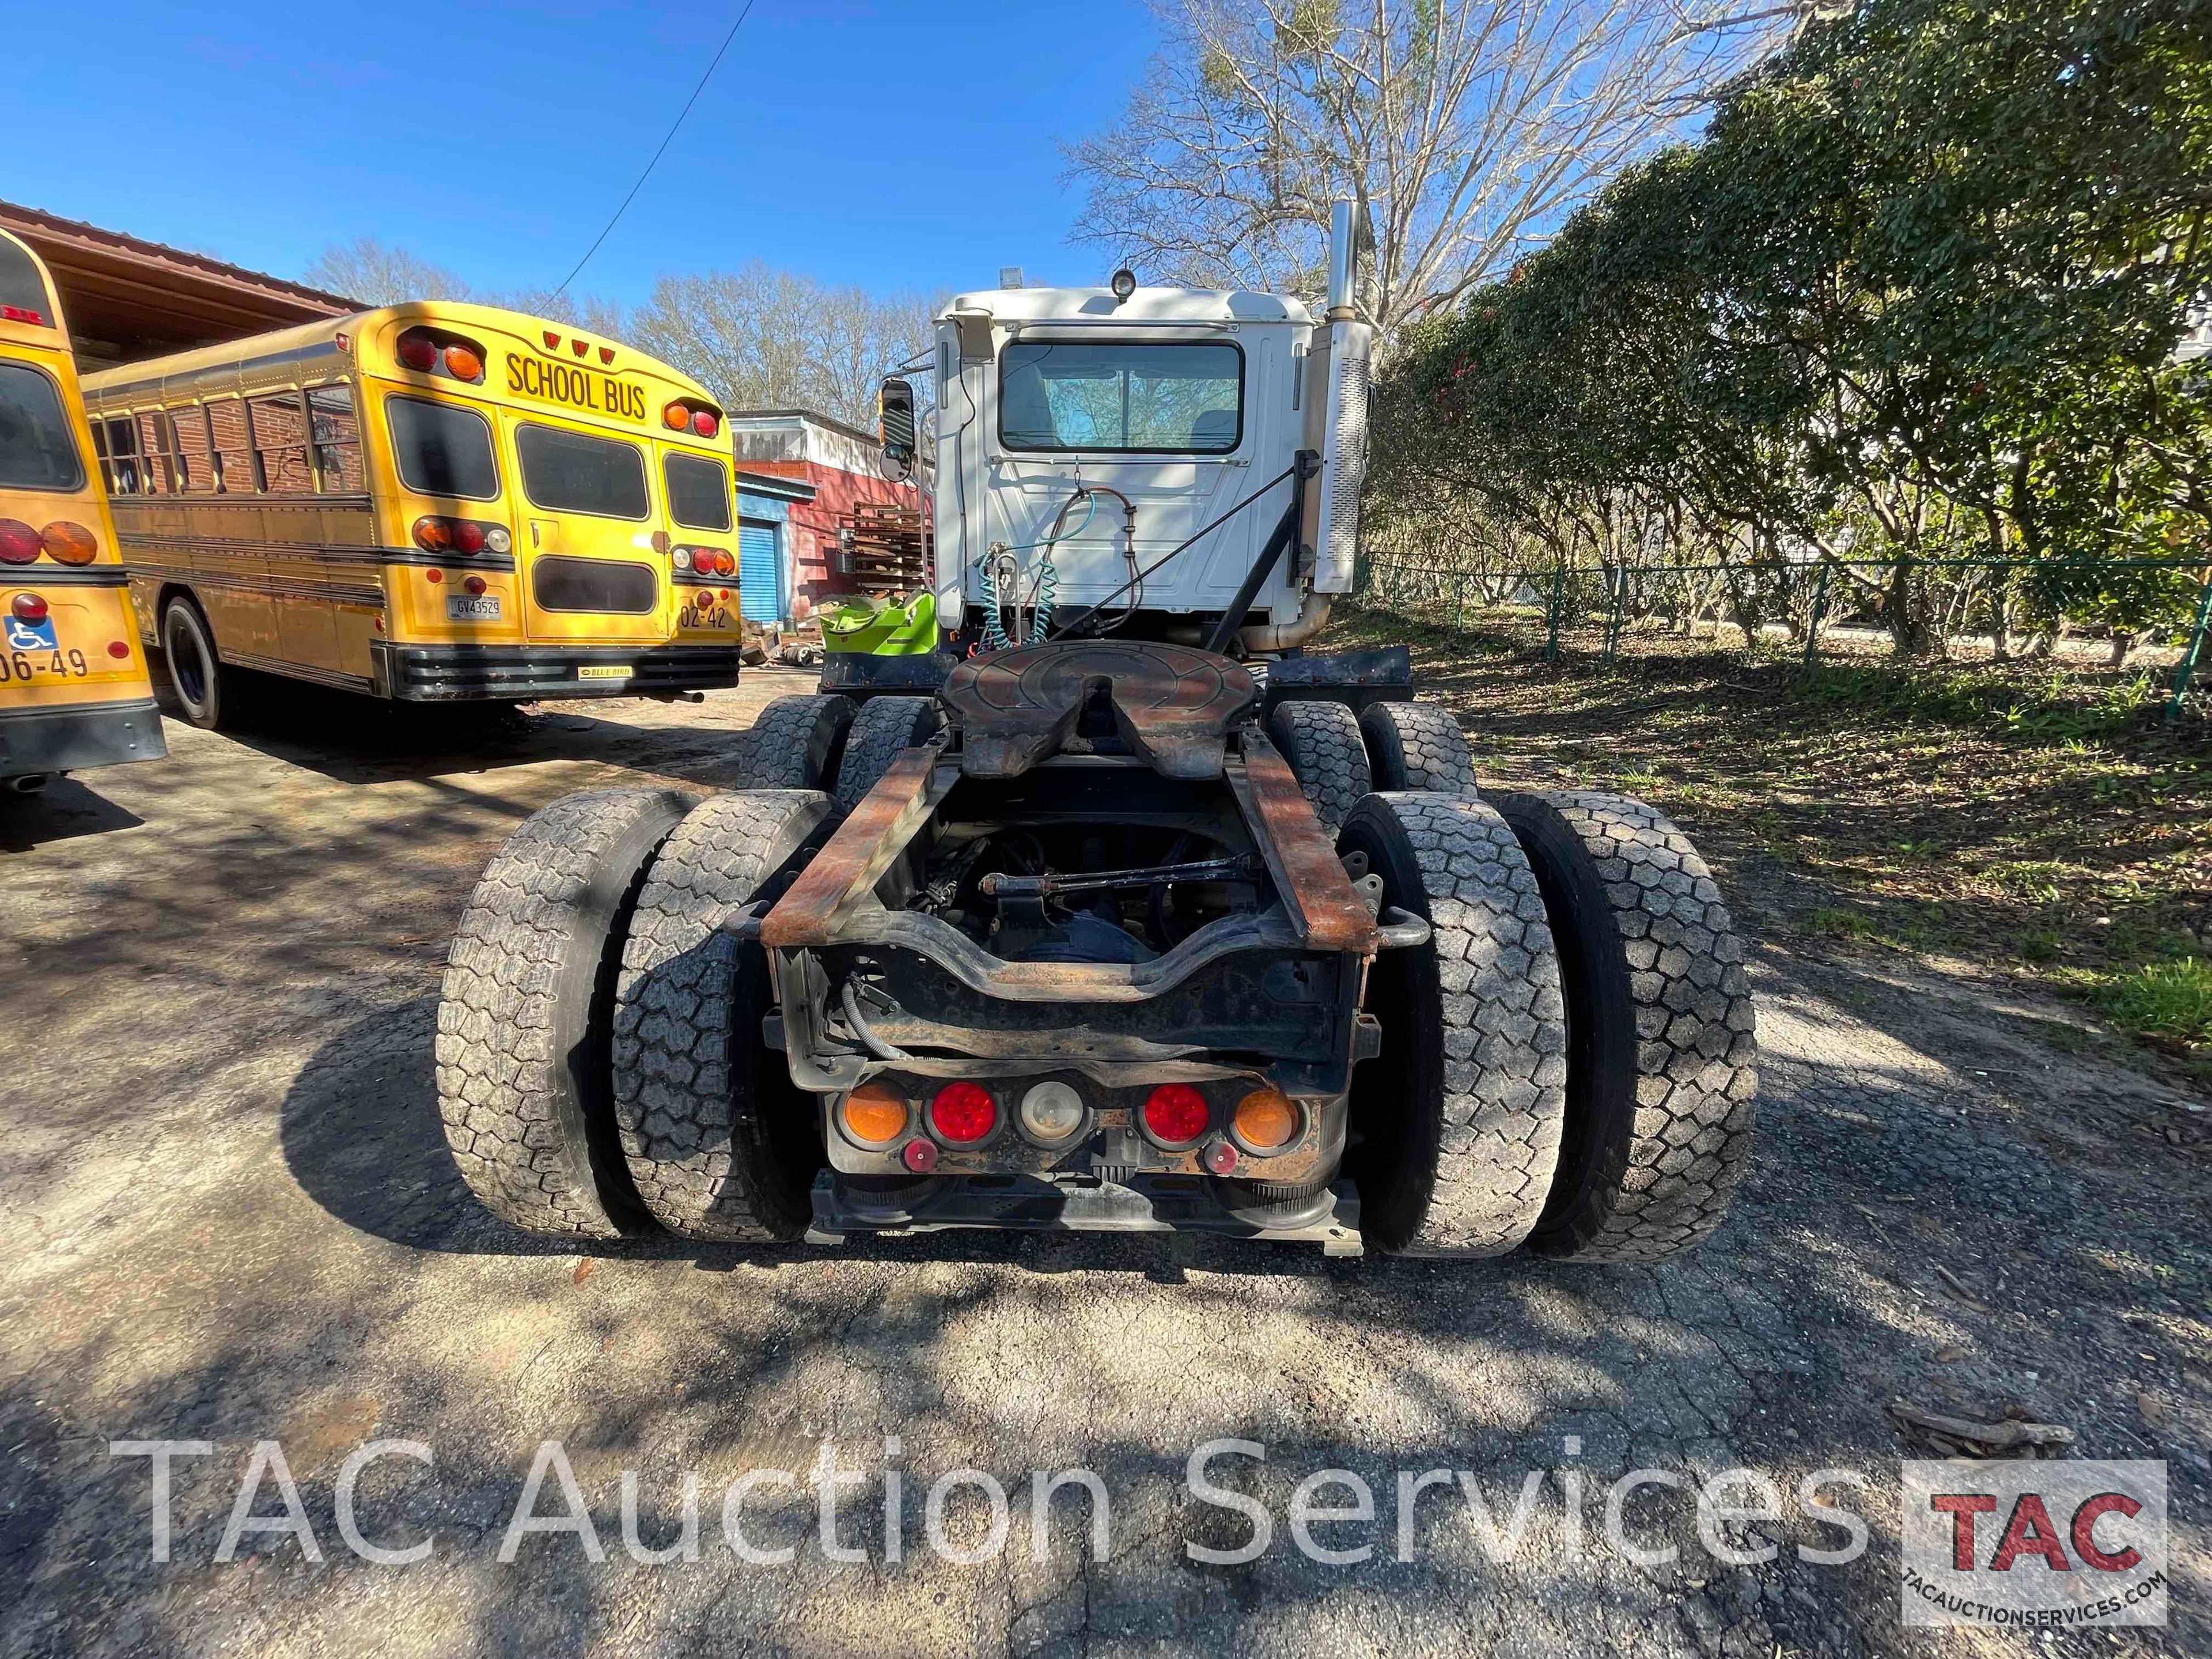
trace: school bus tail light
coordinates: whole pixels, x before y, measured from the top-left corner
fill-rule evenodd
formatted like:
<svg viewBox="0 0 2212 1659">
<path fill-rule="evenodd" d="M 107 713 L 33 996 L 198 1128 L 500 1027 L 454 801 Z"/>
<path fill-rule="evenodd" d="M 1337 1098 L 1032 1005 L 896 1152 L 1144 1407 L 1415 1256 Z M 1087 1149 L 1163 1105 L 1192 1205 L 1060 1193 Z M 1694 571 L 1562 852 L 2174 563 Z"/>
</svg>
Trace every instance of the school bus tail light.
<svg viewBox="0 0 2212 1659">
<path fill-rule="evenodd" d="M 394 346 L 395 356 L 403 367 L 418 373 L 438 374 L 474 385 L 483 380 L 485 355 L 481 344 L 468 338 L 418 327 L 403 331 Z"/>
<path fill-rule="evenodd" d="M 719 416 L 713 410 L 701 409 L 694 411 L 690 420 L 691 429 L 699 436 L 710 439 L 715 436 L 719 429 Z"/>
<path fill-rule="evenodd" d="M 30 525 L 11 519 L 0 519 L 0 563 L 20 565 L 32 563 L 40 555 L 43 547 L 42 538 Z"/>
<path fill-rule="evenodd" d="M 412 537 L 416 547 L 429 552 L 452 552 L 463 556 L 473 556 L 484 551 L 505 555 L 512 547 L 511 535 L 504 526 L 463 519 L 434 514 L 420 516 L 413 526 Z"/>
<path fill-rule="evenodd" d="M 98 552 L 97 540 L 88 527 L 69 521 L 59 521 L 46 526 L 40 536 L 45 550 L 58 562 L 70 565 L 86 565 L 93 562 Z"/>
</svg>

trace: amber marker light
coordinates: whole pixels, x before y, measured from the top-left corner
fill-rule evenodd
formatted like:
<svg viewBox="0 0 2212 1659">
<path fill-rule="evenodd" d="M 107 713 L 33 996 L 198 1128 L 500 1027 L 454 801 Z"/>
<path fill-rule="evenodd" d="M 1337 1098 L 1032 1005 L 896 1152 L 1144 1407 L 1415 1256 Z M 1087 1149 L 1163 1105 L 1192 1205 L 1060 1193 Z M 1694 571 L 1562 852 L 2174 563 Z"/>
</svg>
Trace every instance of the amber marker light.
<svg viewBox="0 0 2212 1659">
<path fill-rule="evenodd" d="M 856 1141 L 872 1145 L 887 1144 L 906 1130 L 908 1121 L 908 1103 L 896 1091 L 881 1083 L 863 1084 L 847 1096 L 842 1108 L 843 1125 L 848 1135 Z"/>
<path fill-rule="evenodd" d="M 1273 1151 L 1288 1144 L 1298 1132 L 1298 1113 L 1292 1103 L 1280 1091 L 1270 1087 L 1255 1091 L 1241 1098 L 1235 1109 L 1232 1127 L 1245 1145 L 1256 1151 Z"/>
</svg>

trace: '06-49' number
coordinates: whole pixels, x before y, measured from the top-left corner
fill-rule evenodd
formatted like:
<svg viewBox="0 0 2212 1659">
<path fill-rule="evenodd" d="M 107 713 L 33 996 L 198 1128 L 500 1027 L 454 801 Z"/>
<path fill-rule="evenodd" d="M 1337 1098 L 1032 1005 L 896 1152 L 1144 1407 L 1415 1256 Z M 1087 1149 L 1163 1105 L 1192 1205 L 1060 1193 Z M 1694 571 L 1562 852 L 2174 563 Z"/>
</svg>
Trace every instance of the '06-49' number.
<svg viewBox="0 0 2212 1659">
<path fill-rule="evenodd" d="M 57 649 L 42 665 L 36 664 L 31 653 L 19 652 L 0 656 L 0 684 L 32 679 L 37 669 L 43 666 L 44 672 L 59 678 L 81 678 L 88 674 L 89 669 L 83 653 L 76 648 L 65 653 Z"/>
</svg>

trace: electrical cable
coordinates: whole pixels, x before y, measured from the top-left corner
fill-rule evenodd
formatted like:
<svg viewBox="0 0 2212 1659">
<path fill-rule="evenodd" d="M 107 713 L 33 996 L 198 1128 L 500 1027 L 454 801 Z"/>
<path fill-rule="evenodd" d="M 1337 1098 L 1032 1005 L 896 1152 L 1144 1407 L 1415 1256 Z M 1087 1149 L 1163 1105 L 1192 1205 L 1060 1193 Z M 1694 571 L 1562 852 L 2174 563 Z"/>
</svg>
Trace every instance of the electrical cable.
<svg viewBox="0 0 2212 1659">
<path fill-rule="evenodd" d="M 700 80 L 640 176 L 586 252 L 554 293 L 556 298 L 562 295 L 597 252 L 643 186 L 715 71 L 757 0 L 747 0 Z"/>
<path fill-rule="evenodd" d="M 1211 532 L 1297 472 L 1299 465 L 1296 461 L 1289 467 L 1248 495 L 1105 598 L 1086 607 L 1082 612 L 1048 637 L 1054 640 L 1065 635 L 1069 630 L 1098 614 L 1104 607 L 1135 588 L 1141 588 L 1144 580 Z"/>
</svg>

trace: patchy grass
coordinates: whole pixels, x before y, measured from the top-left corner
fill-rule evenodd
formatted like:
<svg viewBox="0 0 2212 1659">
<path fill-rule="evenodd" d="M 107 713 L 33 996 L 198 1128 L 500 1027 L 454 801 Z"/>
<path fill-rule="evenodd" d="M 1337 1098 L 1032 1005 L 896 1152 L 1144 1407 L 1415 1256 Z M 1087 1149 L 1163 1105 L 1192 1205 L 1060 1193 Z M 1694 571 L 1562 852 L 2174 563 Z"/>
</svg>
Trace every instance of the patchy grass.
<svg viewBox="0 0 2212 1659">
<path fill-rule="evenodd" d="M 1644 796 L 1680 819 L 1725 874 L 1748 927 L 1804 948 L 1886 949 L 1954 959 L 2082 997 L 2118 1027 L 2194 1054 L 2193 1069 L 2212 1079 L 2212 1043 L 2199 1001 L 2212 986 L 2212 732 L 2198 708 L 2176 726 L 2163 724 L 2164 676 L 2087 665 L 1905 664 L 1878 656 L 1803 665 L 1632 632 L 1614 664 L 1600 660 L 1595 632 L 1565 637 L 1559 662 L 1545 661 L 1541 626 L 1494 617 L 1465 629 L 1356 610 L 1331 627 L 1329 647 L 1408 643 L 1425 690 L 1459 709 L 1474 741 L 1479 775 L 1504 786 L 1613 787 Z"/>
<path fill-rule="evenodd" d="M 2113 978 L 2100 988 L 2097 998 L 2116 1024 L 2144 1036 L 2171 1041 L 2193 1048 L 2212 1044 L 2212 962 L 2200 956 L 2146 965 Z"/>
</svg>

